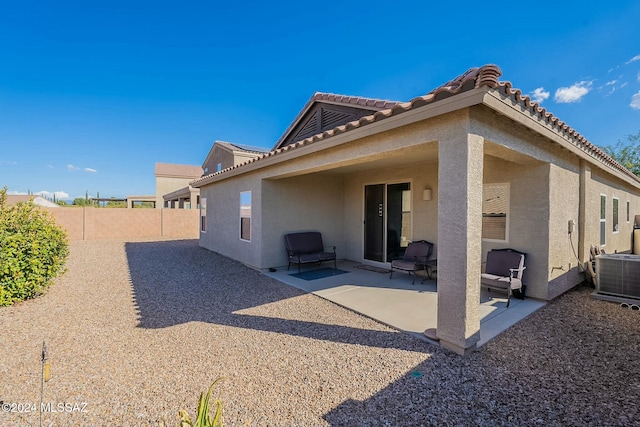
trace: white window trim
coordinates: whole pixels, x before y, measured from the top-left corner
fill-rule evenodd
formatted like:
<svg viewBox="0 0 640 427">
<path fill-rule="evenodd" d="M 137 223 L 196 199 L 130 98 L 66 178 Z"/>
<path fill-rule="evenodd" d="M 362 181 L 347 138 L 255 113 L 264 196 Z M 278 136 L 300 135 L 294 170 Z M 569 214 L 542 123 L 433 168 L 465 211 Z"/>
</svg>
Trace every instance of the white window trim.
<svg viewBox="0 0 640 427">
<path fill-rule="evenodd" d="M 607 196 L 607 195 L 605 194 L 600 194 L 599 205 L 599 207 L 598 205 L 600 221 L 599 219 L 600 230 L 599 232 L 600 234 L 603 226 L 602 223 L 604 223 L 604 236 L 599 236 L 601 241 L 602 239 L 603 241 L 602 237 L 604 237 L 604 243 L 600 243 L 601 248 L 602 247 L 606 246 L 607 238 L 606 214 Z M 602 197 L 604 197 L 605 206 L 604 207 L 605 216 L 602 219 Z"/>
<path fill-rule="evenodd" d="M 482 198 L 484 202 L 484 188 L 494 186 L 505 186 L 506 184 L 507 190 L 506 214 L 505 229 L 505 239 L 503 240 L 498 239 L 482 238 L 482 241 L 486 242 L 509 243 L 510 215 L 510 192 L 511 194 L 510 186 L 510 182 L 499 182 L 497 183 L 493 183 L 483 184 L 483 196 Z"/>
<path fill-rule="evenodd" d="M 617 235 L 620 231 L 620 199 L 616 197 L 612 197 L 612 225 L 614 225 L 617 221 L 617 230 L 613 230 L 612 233 Z M 614 211 L 615 201 L 617 201 L 618 207 L 617 219 L 616 217 L 615 219 Z"/>
</svg>

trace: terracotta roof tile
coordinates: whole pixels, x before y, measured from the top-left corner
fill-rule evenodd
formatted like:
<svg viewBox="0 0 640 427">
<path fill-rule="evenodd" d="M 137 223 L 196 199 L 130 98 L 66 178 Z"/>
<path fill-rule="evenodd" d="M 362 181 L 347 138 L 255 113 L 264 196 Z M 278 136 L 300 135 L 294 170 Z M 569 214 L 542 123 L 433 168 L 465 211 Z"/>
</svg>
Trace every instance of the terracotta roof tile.
<svg viewBox="0 0 640 427">
<path fill-rule="evenodd" d="M 535 102 L 527 95 L 523 95 L 521 89 L 513 89 L 511 82 L 506 81 L 499 83 L 499 89 L 506 95 L 527 109 L 540 120 L 549 125 L 557 132 L 561 134 L 568 139 L 578 148 L 592 157 L 634 179 L 635 181 L 640 183 L 640 178 L 615 160 L 598 147 L 589 141 L 574 129 Z"/>
<path fill-rule="evenodd" d="M 316 92 L 293 122 L 296 123 L 312 103 L 317 100 L 363 105 L 375 105 L 379 110 L 372 114 L 304 139 L 292 144 L 276 149 L 240 164 L 193 181 L 191 185 L 196 185 L 212 177 L 276 155 L 308 145 L 390 117 L 394 116 L 475 88 L 487 87 L 498 90 L 530 110 L 532 114 L 537 115 L 579 148 L 592 157 L 614 168 L 640 182 L 640 178 L 636 176 L 613 159 L 573 129 L 531 100 L 518 89 L 512 89 L 511 82 L 501 82 L 497 79 L 503 74 L 498 65 L 490 64 L 477 68 L 473 68 L 452 80 L 436 88 L 425 95 L 414 98 L 407 102 L 386 101 Z M 285 134 L 289 132 L 292 124 Z"/>
</svg>

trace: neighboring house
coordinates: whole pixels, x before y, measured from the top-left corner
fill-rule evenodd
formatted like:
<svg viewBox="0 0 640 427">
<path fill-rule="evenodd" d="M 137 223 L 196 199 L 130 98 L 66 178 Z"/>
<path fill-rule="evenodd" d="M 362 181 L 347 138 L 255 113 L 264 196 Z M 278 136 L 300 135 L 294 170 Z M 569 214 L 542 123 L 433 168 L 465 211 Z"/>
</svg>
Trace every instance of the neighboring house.
<svg viewBox="0 0 640 427">
<path fill-rule="evenodd" d="M 434 256 L 438 261 L 438 336 L 442 346 L 462 354 L 474 348 L 479 338 L 480 324 L 479 302 L 481 265 L 490 249 L 511 247 L 527 253 L 525 281 L 528 296 L 545 300 L 553 299 L 584 280 L 578 265 L 588 260 L 590 245 L 600 245 L 610 252 L 631 250 L 632 217 L 640 211 L 640 179 L 507 82 L 498 81 L 502 71 L 493 64 L 471 70 L 425 95 L 402 103 L 316 93 L 269 153 L 228 169 L 215 170 L 191 183 L 209 203 L 203 203 L 200 245 L 259 269 L 288 265 L 282 235 L 293 231 L 314 230 L 322 232 L 325 244 L 337 246 L 338 257 L 388 268 L 391 254 L 408 241 L 424 239 L 435 243 Z M 341 113 L 350 115 L 331 121 Z"/>
<path fill-rule="evenodd" d="M 39 206 L 57 208 L 61 206 L 48 200 L 40 196 L 36 195 L 7 195 L 7 201 L 6 199 L 8 205 L 14 205 L 20 203 L 26 203 L 30 201 Z"/>
<path fill-rule="evenodd" d="M 198 198 L 199 190 L 191 187 L 189 182 L 203 175 L 203 169 L 198 166 L 176 164 L 160 163 L 156 163 L 155 167 L 156 187 L 156 208 L 189 208 L 193 200 L 194 208 Z"/>
<path fill-rule="evenodd" d="M 256 158 L 269 151 L 268 149 L 221 141 L 215 141 L 210 150 L 202 166 L 205 175 L 221 171 L 239 165 Z"/>
<path fill-rule="evenodd" d="M 156 188 L 165 190 L 171 188 L 170 192 L 160 193 L 163 201 L 160 206 L 183 209 L 196 208 L 199 204 L 199 189 L 191 186 L 189 182 L 206 174 L 223 170 L 242 164 L 249 160 L 254 159 L 268 151 L 267 149 L 220 141 L 215 141 L 210 150 L 201 168 L 195 166 L 179 165 L 156 163 Z M 160 181 L 159 185 L 159 174 L 161 174 Z"/>
</svg>

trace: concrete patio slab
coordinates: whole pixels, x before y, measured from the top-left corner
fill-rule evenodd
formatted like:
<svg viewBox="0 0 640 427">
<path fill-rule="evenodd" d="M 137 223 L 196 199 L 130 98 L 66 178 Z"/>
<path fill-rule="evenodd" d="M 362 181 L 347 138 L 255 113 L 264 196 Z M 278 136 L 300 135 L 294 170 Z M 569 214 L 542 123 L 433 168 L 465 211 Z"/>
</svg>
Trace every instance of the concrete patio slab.
<svg viewBox="0 0 640 427">
<path fill-rule="evenodd" d="M 395 271 L 391 280 L 389 274 L 357 268 L 361 264 L 350 261 L 338 261 L 338 268 L 349 273 L 312 280 L 306 280 L 293 276 L 297 269 L 288 271 L 284 268 L 264 274 L 281 282 L 311 293 L 424 340 L 430 340 L 422 333 L 427 329 L 437 327 L 437 278 L 424 280 L 420 275 L 412 285 L 413 278 L 407 274 Z M 478 346 L 483 345 L 510 327 L 514 325 L 545 305 L 544 301 L 528 298 L 521 300 L 512 298 L 510 307 L 506 308 L 506 297 L 503 293 L 481 291 L 480 309 L 480 339 Z M 325 268 L 328 264 L 320 266 L 308 266 L 301 271 Z"/>
</svg>

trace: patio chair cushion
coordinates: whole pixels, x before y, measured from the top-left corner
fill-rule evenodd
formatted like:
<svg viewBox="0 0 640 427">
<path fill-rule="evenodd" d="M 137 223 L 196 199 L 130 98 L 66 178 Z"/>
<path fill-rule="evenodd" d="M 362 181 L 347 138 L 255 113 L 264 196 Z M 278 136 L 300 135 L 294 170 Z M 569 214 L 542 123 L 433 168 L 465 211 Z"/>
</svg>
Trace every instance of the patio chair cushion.
<svg viewBox="0 0 640 427">
<path fill-rule="evenodd" d="M 284 238 L 289 261 L 288 270 L 292 263 L 298 264 L 299 269 L 301 264 L 320 262 L 334 260 L 334 268 L 337 268 L 335 264 L 336 260 L 335 246 L 332 247 L 333 252 L 329 252 L 325 251 L 321 233 L 319 232 L 299 232 L 293 233 L 285 234 Z"/>
<path fill-rule="evenodd" d="M 481 285 L 490 288 L 503 289 L 507 291 L 507 307 L 509 307 L 512 291 L 513 290 L 518 298 L 524 299 L 524 295 L 525 287 L 522 282 L 523 274 L 526 267 L 524 266 L 525 254 L 521 252 L 511 249 L 498 249 L 487 252 L 487 259 L 485 268 L 485 272 L 481 274 Z"/>
<path fill-rule="evenodd" d="M 302 232 L 298 233 L 285 234 L 285 242 L 288 251 L 300 254 L 312 254 L 324 252 L 323 240 L 320 232 Z"/>
<path fill-rule="evenodd" d="M 521 252 L 504 250 L 492 250 L 487 253 L 487 259 L 485 271 L 485 275 L 493 275 L 508 278 L 510 275 L 510 269 L 522 269 L 524 262 L 524 256 Z M 520 273 L 515 277 L 521 279 Z"/>
<path fill-rule="evenodd" d="M 431 255 L 433 247 L 433 244 L 425 240 L 410 242 L 405 251 L 403 258 L 394 260 L 391 263 L 391 271 L 390 278 L 392 278 L 394 269 L 405 271 L 411 273 L 422 269 L 426 271 L 426 263 Z M 414 274 L 413 283 L 415 282 L 415 276 Z"/>
</svg>

